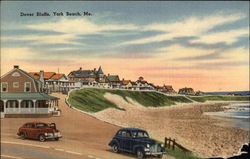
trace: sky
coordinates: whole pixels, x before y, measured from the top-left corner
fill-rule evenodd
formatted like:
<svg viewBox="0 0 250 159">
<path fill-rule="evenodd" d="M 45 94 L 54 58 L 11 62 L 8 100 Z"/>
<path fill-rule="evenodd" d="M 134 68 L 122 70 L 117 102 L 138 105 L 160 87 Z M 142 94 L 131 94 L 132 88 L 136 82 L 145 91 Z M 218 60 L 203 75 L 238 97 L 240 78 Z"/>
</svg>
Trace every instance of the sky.
<svg viewBox="0 0 250 159">
<path fill-rule="evenodd" d="M 117 74 L 123 79 L 135 81 L 141 76 L 146 80 L 157 85 L 172 85 L 175 90 L 185 87 L 191 87 L 198 91 L 234 91 L 249 90 L 249 1 L 177 1 L 141 1 L 137 2 L 127 1 L 93 1 L 76 1 L 70 2 L 58 1 L 32 2 L 6 1 L 1 3 L 1 74 L 8 72 L 16 65 L 27 72 L 31 72 L 43 70 L 49 72 L 68 73 L 81 67 L 88 70 L 101 66 L 105 74 Z M 37 12 L 49 14 L 51 16 L 37 16 Z M 80 16 L 70 16 L 66 13 L 80 13 Z M 84 12 L 91 13 L 85 16 Z"/>
</svg>

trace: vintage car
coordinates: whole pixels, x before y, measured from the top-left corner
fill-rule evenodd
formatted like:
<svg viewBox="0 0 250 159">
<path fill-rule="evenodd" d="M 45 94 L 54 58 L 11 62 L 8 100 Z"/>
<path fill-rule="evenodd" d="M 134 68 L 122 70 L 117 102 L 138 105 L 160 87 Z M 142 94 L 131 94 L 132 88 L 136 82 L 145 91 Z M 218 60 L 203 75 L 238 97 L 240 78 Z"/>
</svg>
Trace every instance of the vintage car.
<svg viewBox="0 0 250 159">
<path fill-rule="evenodd" d="M 121 128 L 115 135 L 109 143 L 108 145 L 112 147 L 113 152 L 119 153 L 117 152 L 122 151 L 133 153 L 137 155 L 137 158 L 141 159 L 147 156 L 157 156 L 158 158 L 162 158 L 162 157 L 165 152 L 165 148 L 154 140 L 149 138 L 149 137 L 148 133 L 144 130 L 135 128 Z"/>
<path fill-rule="evenodd" d="M 23 139 L 28 138 L 33 139 L 37 139 L 42 142 L 43 142 L 48 139 L 60 140 L 58 139 L 62 137 L 62 136 L 59 131 L 59 130 L 56 129 L 56 124 L 54 123 L 49 124 L 41 122 L 30 122 L 26 123 L 18 129 L 18 131 L 17 135 L 21 137 Z"/>
</svg>

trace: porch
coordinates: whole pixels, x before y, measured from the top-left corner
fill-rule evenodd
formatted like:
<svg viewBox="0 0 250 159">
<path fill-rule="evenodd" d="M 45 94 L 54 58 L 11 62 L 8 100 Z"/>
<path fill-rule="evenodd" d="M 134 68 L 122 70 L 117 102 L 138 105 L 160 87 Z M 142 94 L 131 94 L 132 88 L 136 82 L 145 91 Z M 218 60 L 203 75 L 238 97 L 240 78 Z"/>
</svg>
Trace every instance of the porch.
<svg viewBox="0 0 250 159">
<path fill-rule="evenodd" d="M 58 109 L 58 98 L 42 93 L 1 93 L 0 104 L 1 119 L 4 116 L 10 116 L 10 114 L 15 116 L 16 117 L 17 117 L 19 113 L 21 116 L 33 114 L 35 115 L 42 114 L 51 114 L 53 111 Z"/>
</svg>

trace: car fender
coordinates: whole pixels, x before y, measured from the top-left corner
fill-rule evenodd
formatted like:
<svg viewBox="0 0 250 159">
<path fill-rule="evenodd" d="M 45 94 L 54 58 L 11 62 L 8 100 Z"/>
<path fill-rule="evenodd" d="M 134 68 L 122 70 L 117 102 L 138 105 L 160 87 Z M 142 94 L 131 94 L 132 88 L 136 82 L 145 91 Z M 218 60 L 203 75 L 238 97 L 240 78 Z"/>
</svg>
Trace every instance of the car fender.
<svg viewBox="0 0 250 159">
<path fill-rule="evenodd" d="M 36 137 L 38 140 L 40 135 L 44 135 L 45 137 L 45 132 L 40 132 L 42 133 L 38 133 L 38 135 Z"/>
<path fill-rule="evenodd" d="M 112 139 L 108 145 L 112 147 L 115 143 L 116 145 L 117 143 L 118 147 L 120 147 L 119 143 L 117 139 Z"/>
<path fill-rule="evenodd" d="M 25 131 L 20 131 L 16 134 L 19 136 L 22 134 L 24 134 L 26 137 L 27 135 Z"/>
<path fill-rule="evenodd" d="M 136 150 L 139 149 L 141 149 L 144 153 L 144 150 L 145 146 L 141 144 L 133 146 L 133 152 L 136 153 Z"/>
</svg>

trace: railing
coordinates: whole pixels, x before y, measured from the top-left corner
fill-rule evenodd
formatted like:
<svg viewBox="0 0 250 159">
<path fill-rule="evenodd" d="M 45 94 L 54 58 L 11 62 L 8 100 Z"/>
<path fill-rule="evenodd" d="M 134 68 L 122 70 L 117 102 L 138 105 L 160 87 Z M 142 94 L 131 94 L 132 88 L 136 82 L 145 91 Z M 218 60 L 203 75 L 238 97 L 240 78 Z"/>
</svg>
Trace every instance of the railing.
<svg viewBox="0 0 250 159">
<path fill-rule="evenodd" d="M 49 112 L 49 108 L 19 108 L 21 109 L 17 108 L 6 108 L 6 113 L 9 114 L 21 114 L 25 113 L 32 114 L 48 114 Z"/>
<path fill-rule="evenodd" d="M 175 139 L 173 139 L 165 137 L 164 147 L 165 145 L 165 147 L 170 149 L 175 150 L 175 148 L 178 148 L 182 150 L 187 152 L 191 152 L 191 151 L 181 145 L 177 143 L 176 143 Z"/>
</svg>

